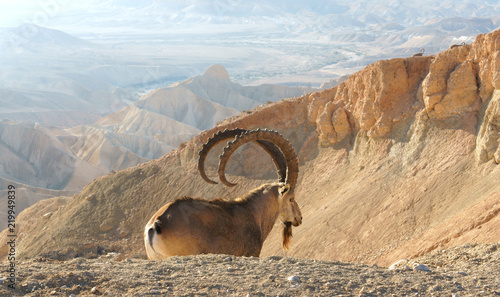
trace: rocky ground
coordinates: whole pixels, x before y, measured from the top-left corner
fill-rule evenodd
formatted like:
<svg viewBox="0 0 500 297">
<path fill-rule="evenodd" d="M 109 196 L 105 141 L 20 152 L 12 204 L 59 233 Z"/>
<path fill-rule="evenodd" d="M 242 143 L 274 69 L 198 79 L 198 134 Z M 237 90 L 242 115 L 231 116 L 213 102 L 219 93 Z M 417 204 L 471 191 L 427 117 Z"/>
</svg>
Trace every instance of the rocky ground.
<svg viewBox="0 0 500 297">
<path fill-rule="evenodd" d="M 500 243 L 487 245 L 467 245 L 437 252 L 415 259 L 401 261 L 388 269 L 380 267 L 349 263 L 290 258 L 278 256 L 262 258 L 242 258 L 224 255 L 209 255 L 185 257 L 176 257 L 163 261 L 150 261 L 142 259 L 126 258 L 116 253 L 110 253 L 93 259 L 79 258 L 65 261 L 43 258 L 17 262 L 15 268 L 15 289 L 9 288 L 9 262 L 1 263 L 0 296 L 91 296 L 96 295 L 119 296 L 384 296 L 500 296 Z"/>
</svg>

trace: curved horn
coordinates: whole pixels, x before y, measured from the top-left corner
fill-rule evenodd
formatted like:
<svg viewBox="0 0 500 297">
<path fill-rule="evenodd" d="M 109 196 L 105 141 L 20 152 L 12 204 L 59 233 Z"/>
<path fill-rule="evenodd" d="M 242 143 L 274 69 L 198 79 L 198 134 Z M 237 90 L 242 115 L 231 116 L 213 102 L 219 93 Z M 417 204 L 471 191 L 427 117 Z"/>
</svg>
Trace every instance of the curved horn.
<svg viewBox="0 0 500 297">
<path fill-rule="evenodd" d="M 218 144 L 229 139 L 233 139 L 237 136 L 242 134 L 249 131 L 248 130 L 236 128 L 231 130 L 226 129 L 218 132 L 212 135 L 212 137 L 208 139 L 206 143 L 203 144 L 202 148 L 199 153 L 198 168 L 200 174 L 203 179 L 207 182 L 212 184 L 216 184 L 218 183 L 208 178 L 206 174 L 204 165 L 207 156 L 211 149 Z M 286 159 L 279 147 L 277 147 L 274 143 L 267 141 L 263 140 L 259 140 L 255 142 L 258 144 L 267 152 L 272 156 L 273 161 L 278 169 L 279 181 L 284 183 L 286 179 L 287 163 Z"/>
<path fill-rule="evenodd" d="M 291 188 L 294 189 L 298 178 L 298 159 L 291 144 L 282 136 L 278 132 L 274 131 L 263 130 L 257 129 L 258 130 L 249 131 L 237 136 L 233 141 L 229 142 L 220 158 L 219 168 L 218 172 L 221 182 L 228 186 L 234 186 L 235 184 L 228 182 L 225 176 L 225 168 L 230 156 L 242 145 L 252 141 L 259 143 L 268 153 L 270 153 L 277 168 L 280 176 L 280 181 L 290 184 Z"/>
<path fill-rule="evenodd" d="M 285 156 L 282 152 L 280 148 L 273 143 L 265 140 L 259 140 L 255 142 L 260 145 L 264 150 L 270 154 L 275 165 L 277 169 L 280 183 L 281 182 L 285 182 L 286 181 L 287 169 L 287 161 Z"/>
<path fill-rule="evenodd" d="M 211 149 L 219 143 L 228 139 L 234 139 L 238 135 L 240 135 L 248 130 L 236 128 L 231 130 L 225 129 L 224 131 L 220 131 L 212 135 L 212 137 L 208 139 L 206 143 L 203 144 L 202 148 L 199 153 L 198 168 L 200 174 L 203 179 L 207 182 L 212 184 L 216 184 L 218 183 L 208 178 L 206 174 L 204 164 L 207 156 Z"/>
</svg>

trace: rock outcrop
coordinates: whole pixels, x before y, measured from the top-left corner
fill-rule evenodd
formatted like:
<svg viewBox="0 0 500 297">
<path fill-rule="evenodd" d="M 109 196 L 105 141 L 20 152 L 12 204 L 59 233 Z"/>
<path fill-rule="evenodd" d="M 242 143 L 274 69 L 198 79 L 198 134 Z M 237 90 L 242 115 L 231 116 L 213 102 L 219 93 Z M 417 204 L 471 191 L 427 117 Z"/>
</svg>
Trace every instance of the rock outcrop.
<svg viewBox="0 0 500 297">
<path fill-rule="evenodd" d="M 320 92 L 310 95 L 311 104 L 308 113 L 308 122 L 315 123 L 318 128 L 319 139 L 322 144 L 334 144 L 342 141 L 348 136 L 362 132 L 366 132 L 369 137 L 386 137 L 394 131 L 393 127 L 396 123 L 413 116 L 421 103 L 414 96 L 430 65 L 432 57 L 424 57 L 388 60 L 376 62 L 363 70 L 351 76 L 344 82 L 335 88 L 326 92 Z"/>
<path fill-rule="evenodd" d="M 486 109 L 482 124 L 477 138 L 476 149 L 476 153 L 477 159 L 480 163 L 487 162 L 493 158 L 497 164 L 500 164 L 500 94 L 499 90 L 495 90 L 493 98 L 490 101 Z"/>
<path fill-rule="evenodd" d="M 289 139 L 300 156 L 300 175 L 296 193 L 303 215 L 303 225 L 295 229 L 290 256 L 361 262 L 388 266 L 397 260 L 472 241 L 484 243 L 499 241 L 500 211 L 499 154 L 499 50 L 500 30 L 492 33 L 478 36 L 474 43 L 450 49 L 437 55 L 379 61 L 354 74 L 335 88 L 262 106 L 225 120 L 212 129 L 202 132 L 180 148 L 159 159 L 97 179 L 72 199 L 59 199 L 33 206 L 19 216 L 19 254 L 20 258 L 41 255 L 64 258 L 80 255 L 94 256 L 99 250 L 123 252 L 130 255 L 144 256 L 142 239 L 143 227 L 152 214 L 163 204 L 184 195 L 212 199 L 218 197 L 233 197 L 273 178 L 269 174 L 274 171 L 272 163 L 261 157 L 258 147 L 250 145 L 234 156 L 230 170 L 239 187 L 229 188 L 207 184 L 200 178 L 196 169 L 197 153 L 202 143 L 217 130 L 237 127 L 251 129 L 259 127 L 278 130 Z M 262 255 L 281 254 L 279 228 L 275 228 L 264 245 Z M 52 216 L 33 223 L 34 217 L 50 211 Z M 216 164 L 216 157 L 209 154 L 209 163 Z"/>
</svg>

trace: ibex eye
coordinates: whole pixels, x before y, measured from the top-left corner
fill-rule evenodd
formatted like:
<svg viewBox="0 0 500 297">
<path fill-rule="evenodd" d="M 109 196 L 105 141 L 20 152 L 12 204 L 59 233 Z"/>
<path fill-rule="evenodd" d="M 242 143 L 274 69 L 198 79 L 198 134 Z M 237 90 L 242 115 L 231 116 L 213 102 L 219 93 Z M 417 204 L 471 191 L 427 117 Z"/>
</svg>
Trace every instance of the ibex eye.
<svg viewBox="0 0 500 297">
<path fill-rule="evenodd" d="M 290 202 L 294 202 L 294 198 L 290 198 L 289 202 L 290 200 Z"/>
</svg>

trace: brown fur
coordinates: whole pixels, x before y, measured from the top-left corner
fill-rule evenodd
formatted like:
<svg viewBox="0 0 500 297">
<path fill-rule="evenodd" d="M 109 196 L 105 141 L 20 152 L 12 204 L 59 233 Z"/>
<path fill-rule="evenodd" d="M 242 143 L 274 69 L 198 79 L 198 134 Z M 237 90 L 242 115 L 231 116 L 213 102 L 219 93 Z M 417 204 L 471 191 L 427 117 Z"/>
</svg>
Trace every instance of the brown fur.
<svg viewBox="0 0 500 297">
<path fill-rule="evenodd" d="M 259 187 L 244 195 L 233 200 L 216 199 L 209 201 L 209 202 L 219 206 L 223 208 L 231 208 L 238 205 L 242 206 L 249 203 L 254 197 L 260 194 L 262 187 Z M 289 249 L 290 243 L 292 236 L 292 225 L 290 222 L 286 222 L 283 227 L 282 238 L 282 247 L 285 252 Z M 202 199 L 198 198 L 193 199 L 196 200 L 207 201 Z M 184 197 L 186 200 L 190 197 Z M 289 187 L 286 188 L 289 190 Z M 194 198 L 189 198 L 192 199 Z"/>
<path fill-rule="evenodd" d="M 252 201 L 254 197 L 258 196 L 262 191 L 266 185 L 264 185 L 254 189 L 248 193 L 239 197 L 238 197 L 233 200 L 228 200 L 220 198 L 215 199 L 211 200 L 206 200 L 201 198 L 197 198 L 189 197 L 185 196 L 175 200 L 171 203 L 171 207 L 177 204 L 186 202 L 191 203 L 197 203 L 199 202 L 211 204 L 224 208 L 231 208 L 237 206 L 244 206 Z"/>
<path fill-rule="evenodd" d="M 287 251 L 289 247 L 290 242 L 292 235 L 292 225 L 290 222 L 286 222 L 283 227 L 282 238 L 282 247 L 284 251 Z"/>
<path fill-rule="evenodd" d="M 259 256 L 264 241 L 278 218 L 285 222 L 283 237 L 283 248 L 287 249 L 290 241 L 292 225 L 297 226 L 301 221 L 300 211 L 292 198 L 288 195 L 290 187 L 281 183 L 263 185 L 242 196 L 232 200 L 217 199 L 209 201 L 198 198 L 182 197 L 163 207 L 152 217 L 145 230 L 145 238 L 146 250 L 150 259 L 162 259 L 175 255 L 184 255 L 208 253 L 222 253 L 240 256 Z M 288 217 L 291 209 L 297 209 L 296 218 Z M 287 222 L 290 218 L 294 222 Z M 290 205 L 290 200 L 295 205 Z"/>
</svg>

